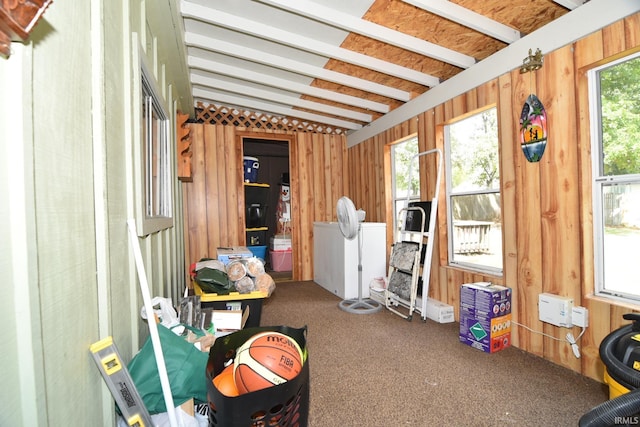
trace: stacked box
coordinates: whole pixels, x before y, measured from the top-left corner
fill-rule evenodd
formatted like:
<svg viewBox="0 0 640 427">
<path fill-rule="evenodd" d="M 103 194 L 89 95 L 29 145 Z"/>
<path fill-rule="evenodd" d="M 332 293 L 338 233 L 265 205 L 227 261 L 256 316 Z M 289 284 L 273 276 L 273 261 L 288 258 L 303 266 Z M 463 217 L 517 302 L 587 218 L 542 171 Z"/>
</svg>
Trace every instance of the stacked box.
<svg viewBox="0 0 640 427">
<path fill-rule="evenodd" d="M 285 234 L 283 235 L 277 235 L 270 238 L 270 249 L 273 251 L 287 251 L 292 250 L 292 243 L 290 235 Z"/>
<path fill-rule="evenodd" d="M 454 322 L 454 311 L 453 306 L 429 298 L 427 301 L 426 312 L 426 317 L 439 323 L 449 323 Z"/>
<path fill-rule="evenodd" d="M 486 282 L 477 282 L 479 283 L 463 284 L 461 288 L 460 301 L 460 333 L 459 337 L 461 342 L 488 353 L 494 353 L 510 346 L 511 342 L 511 298 L 512 290 L 507 287 L 496 285 Z"/>
<path fill-rule="evenodd" d="M 222 262 L 226 265 L 232 261 L 241 259 L 246 258 L 250 258 L 254 256 L 252 252 L 248 248 L 244 246 L 236 246 L 232 247 L 217 247 L 217 259 Z"/>
</svg>

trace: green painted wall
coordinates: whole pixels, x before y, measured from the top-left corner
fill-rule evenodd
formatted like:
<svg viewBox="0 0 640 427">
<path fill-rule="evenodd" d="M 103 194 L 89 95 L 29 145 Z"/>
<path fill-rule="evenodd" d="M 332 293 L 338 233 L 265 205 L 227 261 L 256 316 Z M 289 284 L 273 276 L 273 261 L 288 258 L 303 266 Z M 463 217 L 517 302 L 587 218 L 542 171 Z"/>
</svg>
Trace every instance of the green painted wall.
<svg viewBox="0 0 640 427">
<path fill-rule="evenodd" d="M 113 401 L 87 349 L 91 343 L 112 334 L 124 358 L 129 361 L 147 337 L 147 327 L 138 314 L 142 301 L 128 237 L 126 220 L 136 215 L 140 204 L 139 173 L 136 166 L 140 122 L 136 111 L 140 60 L 157 73 L 158 86 L 163 93 L 166 109 L 173 121 L 176 109 L 188 112 L 191 106 L 186 68 L 178 31 L 165 31 L 179 23 L 175 0 L 54 1 L 32 33 L 28 45 L 14 43 L 14 54 L 8 59 L 0 59 L 0 276 L 1 365 L 0 426 L 79 426 L 115 424 Z M 183 238 L 181 188 L 174 177 L 174 226 L 139 239 L 152 294 L 178 299 L 184 289 Z"/>
</svg>

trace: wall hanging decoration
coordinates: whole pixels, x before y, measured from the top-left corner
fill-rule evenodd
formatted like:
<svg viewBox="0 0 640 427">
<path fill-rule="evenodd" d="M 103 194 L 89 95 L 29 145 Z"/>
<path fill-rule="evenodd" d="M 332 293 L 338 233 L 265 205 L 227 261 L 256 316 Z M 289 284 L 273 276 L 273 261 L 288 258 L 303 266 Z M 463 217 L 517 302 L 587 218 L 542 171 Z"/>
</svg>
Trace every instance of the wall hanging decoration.
<svg viewBox="0 0 640 427">
<path fill-rule="evenodd" d="M 530 162 L 539 162 L 545 150 L 547 142 L 547 120 L 545 108 L 537 96 L 531 92 L 527 98 L 522 108 L 520 116 L 520 142 L 522 150 L 526 158 Z M 522 73 L 532 72 L 541 68 L 543 63 L 543 57 L 539 48 L 534 55 L 530 49 L 529 54 L 523 61 L 520 71 Z M 530 78 L 530 88 L 531 86 L 531 76 Z"/>
</svg>

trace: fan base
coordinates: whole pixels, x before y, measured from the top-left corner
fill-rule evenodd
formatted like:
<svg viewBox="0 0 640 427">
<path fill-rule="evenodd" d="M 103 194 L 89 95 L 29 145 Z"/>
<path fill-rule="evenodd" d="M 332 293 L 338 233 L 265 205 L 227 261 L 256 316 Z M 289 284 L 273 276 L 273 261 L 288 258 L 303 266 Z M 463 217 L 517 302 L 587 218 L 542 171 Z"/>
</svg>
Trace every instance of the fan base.
<svg viewBox="0 0 640 427">
<path fill-rule="evenodd" d="M 348 299 L 342 301 L 338 304 L 341 309 L 350 313 L 361 314 L 369 314 L 377 312 L 382 309 L 382 305 L 378 302 L 371 299 Z"/>
</svg>

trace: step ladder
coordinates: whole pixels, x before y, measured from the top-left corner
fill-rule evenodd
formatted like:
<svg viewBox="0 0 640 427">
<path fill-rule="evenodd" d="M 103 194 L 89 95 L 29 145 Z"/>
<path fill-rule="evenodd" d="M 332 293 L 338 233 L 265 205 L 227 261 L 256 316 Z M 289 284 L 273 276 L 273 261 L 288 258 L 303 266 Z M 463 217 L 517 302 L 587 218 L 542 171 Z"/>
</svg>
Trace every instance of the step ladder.
<svg viewBox="0 0 640 427">
<path fill-rule="evenodd" d="M 433 197 L 430 202 L 426 202 L 429 212 L 419 206 L 410 206 L 411 187 L 408 192 L 404 207 L 400 211 L 398 217 L 398 227 L 395 240 L 391 250 L 388 274 L 388 283 L 385 293 L 385 305 L 389 310 L 410 321 L 415 310 L 420 313 L 423 321 L 426 321 L 427 303 L 433 254 L 433 247 L 435 240 L 435 233 L 443 156 L 440 149 L 432 149 L 414 155 L 410 162 L 408 177 L 408 182 L 411 183 L 412 170 L 415 160 L 422 156 L 435 155 L 437 162 L 436 183 Z M 415 228 L 415 221 L 407 221 L 417 214 L 419 219 L 419 226 Z M 422 288 L 421 297 L 418 297 L 419 279 L 422 278 Z"/>
<path fill-rule="evenodd" d="M 127 368 L 122 362 L 122 359 L 112 337 L 110 336 L 90 345 L 90 350 L 95 362 L 103 377 L 127 425 L 131 427 L 153 427 L 151 417 L 145 406 L 141 397 L 135 386 Z"/>
</svg>

